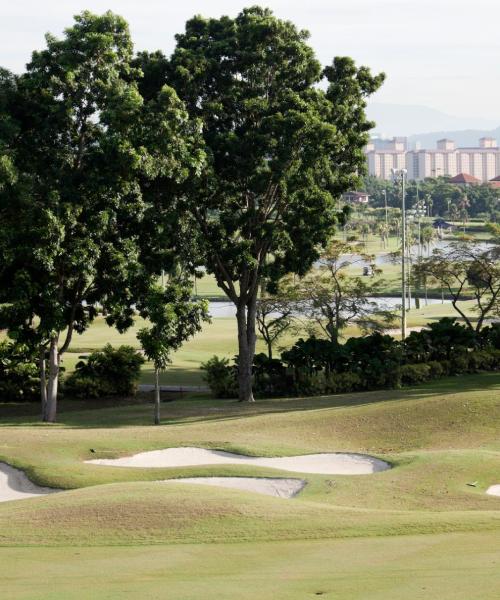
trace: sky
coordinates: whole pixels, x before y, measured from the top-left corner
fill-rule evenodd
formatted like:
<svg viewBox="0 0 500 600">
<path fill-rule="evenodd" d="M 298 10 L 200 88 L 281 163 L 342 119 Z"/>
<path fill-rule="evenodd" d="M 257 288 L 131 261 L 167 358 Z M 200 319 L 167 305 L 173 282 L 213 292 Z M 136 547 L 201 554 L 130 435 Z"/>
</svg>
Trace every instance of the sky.
<svg viewBox="0 0 500 600">
<path fill-rule="evenodd" d="M 85 9 L 100 13 L 110 9 L 128 19 L 136 50 L 161 50 L 168 54 L 173 50 L 175 33 L 183 30 L 185 21 L 196 13 L 216 18 L 224 14 L 235 16 L 243 7 L 258 3 L 273 9 L 277 16 L 291 20 L 311 33 L 310 43 L 323 63 L 328 64 L 334 56 L 348 55 L 377 72 L 384 71 L 388 77 L 383 87 L 372 99 L 377 102 L 410 105 L 423 105 L 457 116 L 491 119 L 500 123 L 500 36 L 497 31 L 500 20 L 500 0 L 260 0 L 205 0 L 0 0 L 0 66 L 21 73 L 32 51 L 44 47 L 44 33 L 50 32 L 58 36 L 71 24 L 73 15 Z"/>
</svg>

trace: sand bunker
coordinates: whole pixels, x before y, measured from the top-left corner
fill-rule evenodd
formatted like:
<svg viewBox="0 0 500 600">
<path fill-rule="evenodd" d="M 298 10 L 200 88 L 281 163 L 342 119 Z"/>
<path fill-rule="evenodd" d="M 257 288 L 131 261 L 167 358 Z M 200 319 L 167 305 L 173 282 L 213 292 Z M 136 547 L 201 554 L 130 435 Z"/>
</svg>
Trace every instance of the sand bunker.
<svg viewBox="0 0 500 600">
<path fill-rule="evenodd" d="M 253 457 L 222 451 L 191 447 L 181 447 L 140 453 L 132 456 L 114 459 L 96 459 L 86 461 L 87 463 L 120 467 L 157 468 L 182 467 L 208 465 L 248 465 L 274 468 L 292 472 L 336 475 L 357 475 L 368 474 L 389 469 L 390 465 L 383 461 L 370 456 L 350 453 L 326 453 L 274 458 Z"/>
<path fill-rule="evenodd" d="M 56 489 L 43 487 L 37 485 L 30 481 L 22 471 L 11 466 L 5 463 L 0 463 L 0 502 L 22 499 L 43 495 L 60 491 Z"/>
<path fill-rule="evenodd" d="M 498 485 L 494 485 L 490 486 L 486 492 L 486 494 L 497 496 L 500 496 L 500 484 L 496 484 Z"/>
<path fill-rule="evenodd" d="M 230 477 L 196 477 L 192 478 L 186 478 L 165 480 L 160 483 L 190 483 L 243 490 L 282 498 L 291 498 L 300 492 L 306 484 L 305 480 L 297 479 L 275 478 Z"/>
</svg>

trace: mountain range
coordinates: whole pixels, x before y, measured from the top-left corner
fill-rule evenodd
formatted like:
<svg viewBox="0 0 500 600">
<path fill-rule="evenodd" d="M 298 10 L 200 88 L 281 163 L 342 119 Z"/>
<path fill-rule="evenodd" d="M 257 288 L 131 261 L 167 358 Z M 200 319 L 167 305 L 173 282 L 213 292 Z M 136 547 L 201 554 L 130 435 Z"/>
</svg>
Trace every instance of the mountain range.
<svg viewBox="0 0 500 600">
<path fill-rule="evenodd" d="M 447 138 L 454 140 L 457 146 L 477 146 L 479 137 L 493 137 L 500 141 L 500 119 L 496 121 L 480 117 L 456 117 L 428 107 L 416 105 L 404 105 L 377 103 L 372 103 L 367 106 L 367 114 L 370 119 L 377 122 L 372 134 L 385 138 L 396 136 L 404 136 L 408 138 L 410 148 L 417 142 L 421 143 L 421 147 L 434 148 L 437 140 Z"/>
</svg>

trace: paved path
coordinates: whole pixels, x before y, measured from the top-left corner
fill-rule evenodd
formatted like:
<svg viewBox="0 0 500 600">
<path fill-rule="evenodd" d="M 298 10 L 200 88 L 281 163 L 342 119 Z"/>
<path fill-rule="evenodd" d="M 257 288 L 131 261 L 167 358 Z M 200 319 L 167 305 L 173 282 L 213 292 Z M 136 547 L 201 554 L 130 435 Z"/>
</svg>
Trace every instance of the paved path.
<svg viewBox="0 0 500 600">
<path fill-rule="evenodd" d="M 208 386 L 192 386 L 160 385 L 160 391 L 167 392 L 208 392 L 209 390 Z M 140 384 L 137 389 L 142 392 L 151 392 L 155 389 L 154 385 L 150 384 Z"/>
</svg>

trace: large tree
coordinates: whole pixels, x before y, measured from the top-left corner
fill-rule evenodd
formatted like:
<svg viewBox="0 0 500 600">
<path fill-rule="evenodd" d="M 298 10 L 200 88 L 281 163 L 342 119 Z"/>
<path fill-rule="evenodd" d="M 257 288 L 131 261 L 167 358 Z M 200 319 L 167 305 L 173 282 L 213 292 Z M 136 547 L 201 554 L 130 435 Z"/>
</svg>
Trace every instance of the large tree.
<svg viewBox="0 0 500 600">
<path fill-rule="evenodd" d="M 218 285 L 236 306 L 238 329 L 239 399 L 252 402 L 252 367 L 256 338 L 256 307 L 258 291 L 263 278 L 272 285 L 287 273 L 304 274 L 319 256 L 319 249 L 327 243 L 335 224 L 344 217 L 334 209 L 341 194 L 354 186 L 365 162 L 363 150 L 371 124 L 365 117 L 365 98 L 381 86 L 383 75 L 372 76 L 366 67 L 357 68 L 350 58 L 337 58 L 323 70 L 307 42 L 308 34 L 291 23 L 275 18 L 270 10 L 253 7 L 244 10 L 235 18 L 205 19 L 197 16 L 187 22 L 185 33 L 178 35 L 176 48 L 164 73 L 186 105 L 191 117 L 200 121 L 207 155 L 207 165 L 201 176 L 191 181 L 179 209 L 191 218 L 191 233 L 198 243 L 206 268 L 215 275 Z M 156 54 L 151 73 L 162 83 L 161 72 Z"/>
<path fill-rule="evenodd" d="M 96 316 L 99 305 L 103 306 L 109 322 L 122 329 L 131 324 L 137 288 L 146 284 L 152 269 L 144 269 L 139 234 L 146 228 L 148 208 L 142 193 L 143 183 L 161 176 L 174 181 L 187 176 L 184 161 L 186 150 L 182 134 L 186 116 L 175 93 L 164 86 L 146 103 L 138 90 L 139 70 L 132 65 L 132 45 L 126 21 L 111 13 L 98 16 L 85 12 L 75 18 L 75 23 L 60 40 L 48 35 L 46 50 L 34 53 L 25 73 L 15 79 L 15 90 L 10 92 L 0 122 L 6 124 L 0 151 L 13 167 L 6 169 L 0 194 L 0 303 L 4 302 L 0 317 L 12 334 L 39 345 L 45 421 L 55 421 L 61 355 L 68 349 L 74 331 L 82 332 Z M 44 387 L 46 348 L 49 354 L 48 385 Z M 4 89 L 12 89 L 12 82 L 4 77 Z"/>
</svg>

